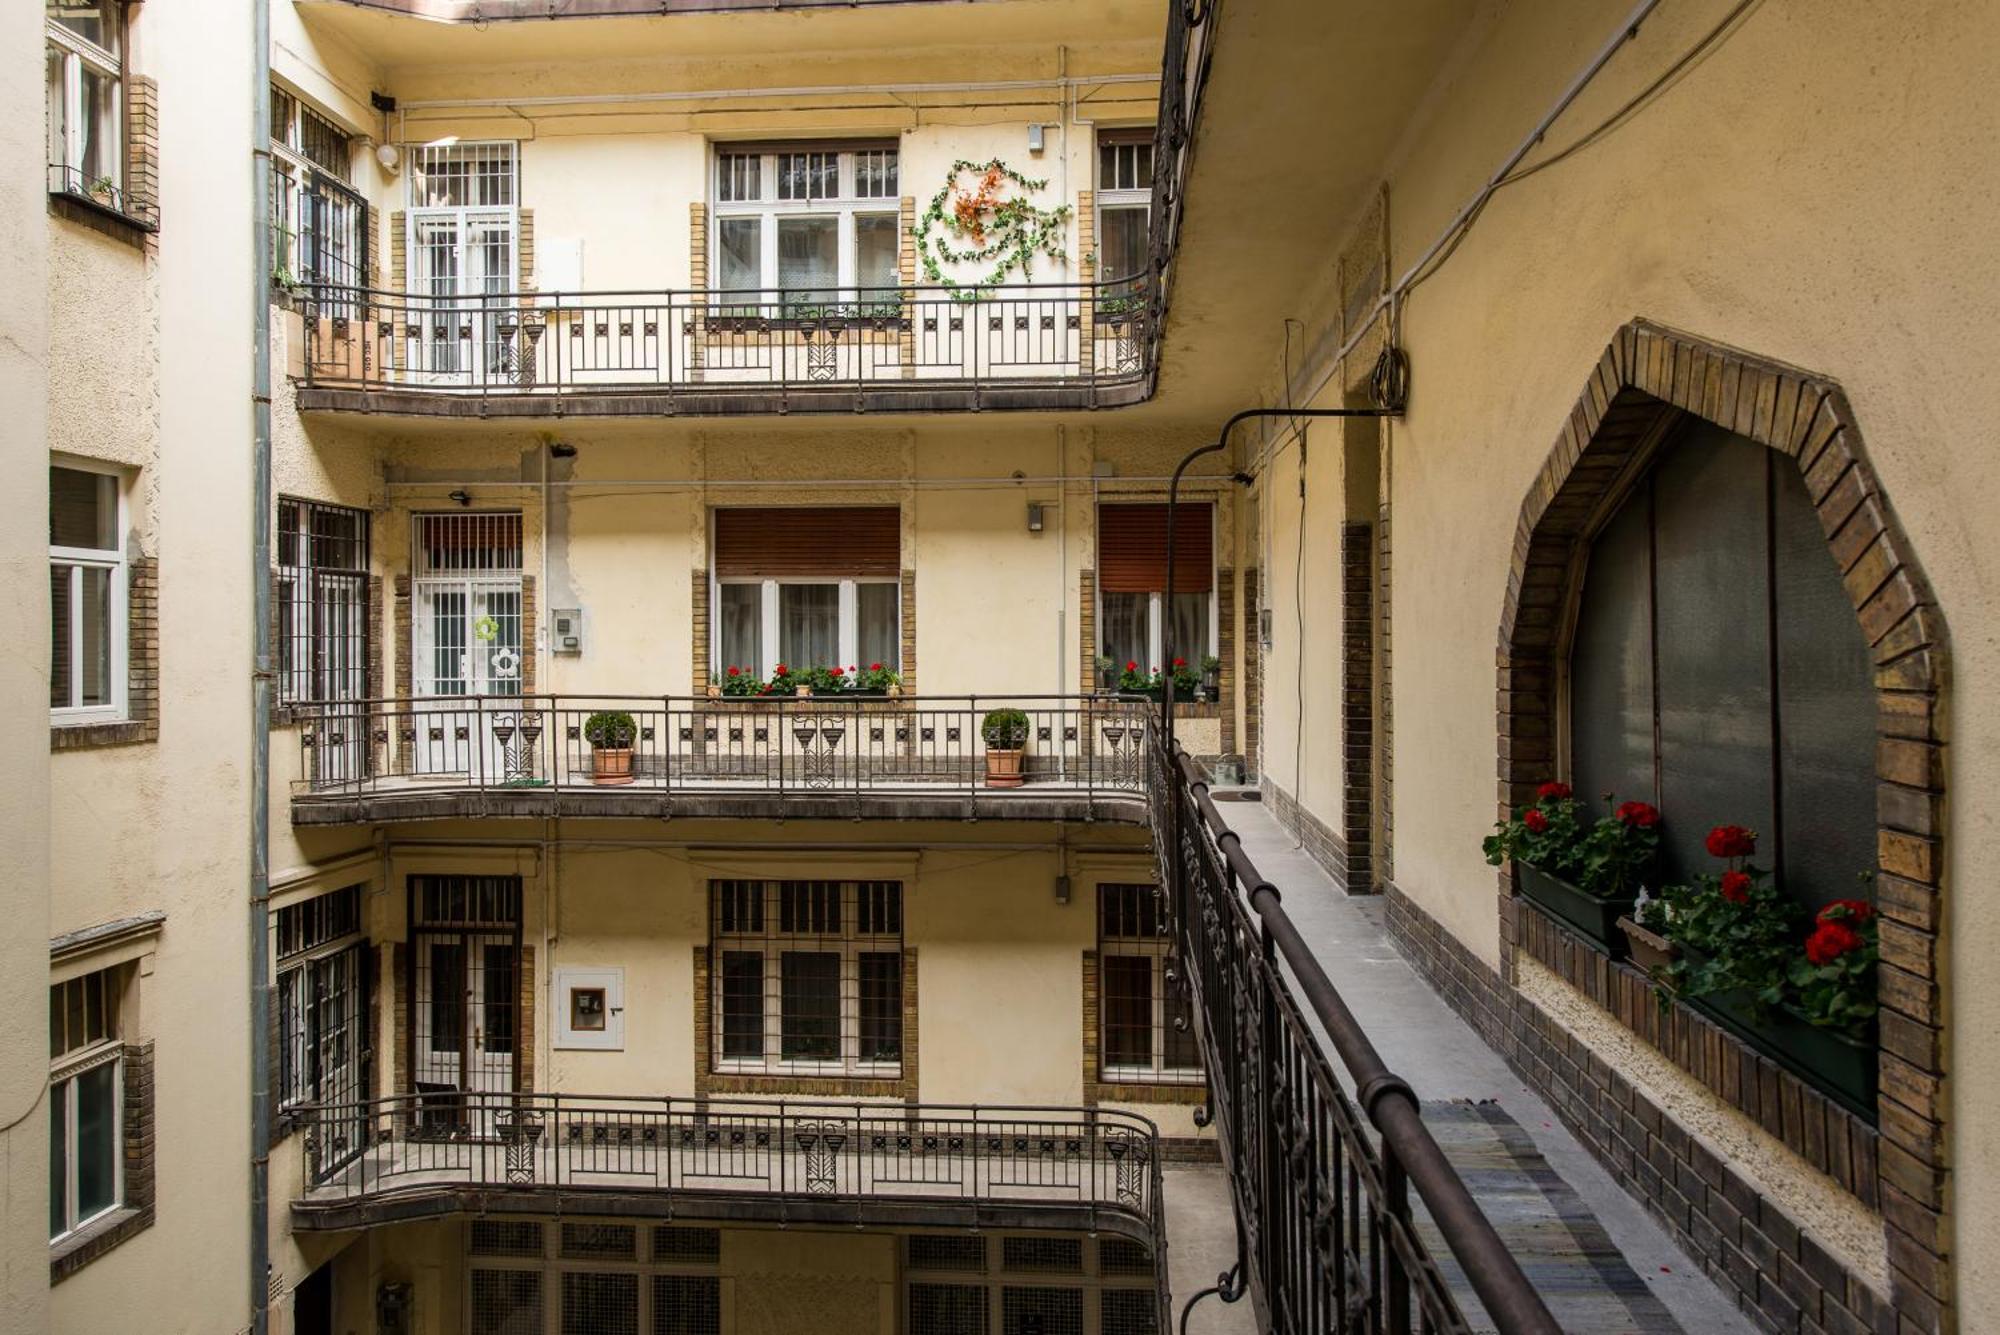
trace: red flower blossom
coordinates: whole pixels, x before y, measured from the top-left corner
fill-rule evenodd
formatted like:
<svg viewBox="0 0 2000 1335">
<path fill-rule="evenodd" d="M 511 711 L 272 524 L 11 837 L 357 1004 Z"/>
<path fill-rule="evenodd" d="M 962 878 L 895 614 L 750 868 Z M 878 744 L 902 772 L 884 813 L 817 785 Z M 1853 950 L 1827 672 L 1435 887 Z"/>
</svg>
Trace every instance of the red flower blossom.
<svg viewBox="0 0 2000 1335">
<path fill-rule="evenodd" d="M 1720 858 L 1746 857 L 1755 853 L 1756 837 L 1754 832 L 1737 825 L 1715 826 L 1708 834 L 1705 841 L 1707 850 L 1712 856 Z"/>
<path fill-rule="evenodd" d="M 1187 666 L 1185 658 L 1176 657 L 1172 661 L 1172 666 L 1177 669 Z"/>
<path fill-rule="evenodd" d="M 1852 899 L 1843 899 L 1830 902 L 1820 910 L 1816 921 L 1821 924 L 1843 921 L 1854 924 L 1864 923 L 1874 916 L 1874 907 L 1866 902 Z"/>
<path fill-rule="evenodd" d="M 730 666 L 727 670 L 727 675 L 731 677 L 736 677 L 741 675 L 741 668 L 734 666 Z"/>
<path fill-rule="evenodd" d="M 775 675 L 780 676 L 787 675 L 789 670 L 785 664 L 780 663 L 776 666 Z"/>
<path fill-rule="evenodd" d="M 1549 782 L 1541 785 L 1537 790 L 1537 801 L 1557 800 L 1571 798 L 1573 789 L 1568 785 L 1558 782 Z"/>
<path fill-rule="evenodd" d="M 1125 666 L 1126 672 L 1135 672 L 1137 668 L 1136 660 L 1128 660 Z"/>
<path fill-rule="evenodd" d="M 1751 887 L 1752 879 L 1748 873 L 1738 870 L 1733 870 L 1724 874 L 1720 883 L 1720 892 L 1724 899 L 1737 904 L 1744 904 L 1748 902 L 1748 892 Z"/>
<path fill-rule="evenodd" d="M 883 664 L 880 662 L 873 662 L 869 670 L 872 672 L 879 672 L 883 670 Z"/>
<path fill-rule="evenodd" d="M 1808 960 L 1815 966 L 1827 965 L 1863 945 L 1860 935 L 1840 921 L 1821 922 L 1807 940 L 1805 950 Z"/>
<path fill-rule="evenodd" d="M 844 676 L 843 669 L 835 667 L 830 670 L 830 675 L 836 677 Z"/>
<path fill-rule="evenodd" d="M 1662 818 L 1658 809 L 1647 803 L 1639 801 L 1630 801 L 1620 805 L 1616 812 L 1617 819 L 1628 826 L 1642 829 L 1656 827 Z"/>
<path fill-rule="evenodd" d="M 1530 808 L 1523 815 L 1523 823 L 1530 832 L 1537 834 L 1545 833 L 1549 827 L 1549 818 L 1537 808 Z"/>
</svg>

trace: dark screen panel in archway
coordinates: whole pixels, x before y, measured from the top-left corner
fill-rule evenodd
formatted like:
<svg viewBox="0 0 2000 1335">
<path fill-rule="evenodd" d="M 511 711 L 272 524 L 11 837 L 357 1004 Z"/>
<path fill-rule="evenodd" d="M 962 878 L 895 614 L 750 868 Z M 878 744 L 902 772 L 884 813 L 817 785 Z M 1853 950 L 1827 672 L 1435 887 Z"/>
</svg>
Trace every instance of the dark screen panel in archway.
<svg viewBox="0 0 2000 1335">
<path fill-rule="evenodd" d="M 1594 542 L 1585 573 L 1571 662 L 1571 710 L 1574 721 L 1571 780 L 1576 792 L 1594 806 L 1604 795 L 1658 802 L 1654 765 L 1654 696 L 1652 662 L 1650 570 L 1651 519 L 1648 492 L 1643 488 L 1604 528 Z"/>
<path fill-rule="evenodd" d="M 1782 857 L 1786 881 L 1813 908 L 1835 897 L 1874 897 L 1856 878 L 1876 865 L 1876 804 L 1872 772 L 1877 723 L 1870 654 L 1802 479 L 1792 467 L 1775 469 L 1774 510 L 1774 564 L 1777 600 L 1780 767 L 1783 782 Z"/>
</svg>

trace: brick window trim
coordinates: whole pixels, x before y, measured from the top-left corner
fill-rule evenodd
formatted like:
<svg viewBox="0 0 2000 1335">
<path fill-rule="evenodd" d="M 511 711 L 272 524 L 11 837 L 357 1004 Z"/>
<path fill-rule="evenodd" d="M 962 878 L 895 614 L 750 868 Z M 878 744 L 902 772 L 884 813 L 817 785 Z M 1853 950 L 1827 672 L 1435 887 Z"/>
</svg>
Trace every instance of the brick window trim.
<svg viewBox="0 0 2000 1335">
<path fill-rule="evenodd" d="M 160 652 L 158 610 L 159 576 L 157 556 L 135 556 L 127 562 L 127 717 L 123 720 L 51 726 L 51 752 L 57 752 L 157 742 L 159 735 L 160 691 Z"/>
<path fill-rule="evenodd" d="M 1208 1101 L 1207 1083 L 1153 1083 L 1105 1079 L 1102 1074 L 1100 1017 L 1101 995 L 1100 952 L 1092 948 L 1083 952 L 1081 977 L 1082 1087 L 1084 1106 L 1093 1108 L 1108 1103 L 1187 1105 L 1205 1105 Z"/>
<path fill-rule="evenodd" d="M 50 1285 L 62 1283 L 95 1260 L 151 1227 L 155 1219 L 155 1163 L 154 1046 L 151 1040 L 123 1045 L 122 1061 L 124 1205 L 49 1246 Z"/>
<path fill-rule="evenodd" d="M 710 947 L 703 945 L 693 947 L 693 1009 L 695 1063 L 694 1088 L 696 1098 L 726 1095 L 789 1095 L 819 1098 L 896 1098 L 913 1103 L 919 1098 L 918 948 L 906 943 L 902 948 L 902 1054 L 900 1075 L 893 1077 L 837 1077 L 723 1073 L 716 1070 Z"/>
<path fill-rule="evenodd" d="M 1778 451 L 1798 466 L 1872 654 L 1877 704 L 1877 899 L 1881 915 L 1879 1151 L 1871 1182 L 1849 1187 L 1884 1213 L 1895 1307 L 1930 1329 L 1951 1300 L 1946 1145 L 1945 981 L 1942 976 L 1945 733 L 1940 700 L 1949 675 L 1946 624 L 1867 456 L 1853 410 L 1837 382 L 1637 319 L 1620 329 L 1600 359 L 1522 504 L 1499 631 L 1497 661 L 1497 809 L 1500 814 L 1531 799 L 1537 784 L 1558 777 L 1557 696 L 1564 613 L 1592 522 L 1643 468 L 1653 447 L 1684 417 L 1701 418 Z M 1498 878 L 1503 982 L 1511 988 L 1517 951 L 1545 954 L 1544 918 L 1516 911 L 1511 867 Z M 1722 1069 L 1676 1042 L 1661 1050 L 1724 1098 Z"/>
<path fill-rule="evenodd" d="M 1214 594 L 1217 599 L 1218 695 L 1216 701 L 1199 703 L 1177 701 L 1173 710 L 1175 719 L 1219 719 L 1222 727 L 1221 754 L 1235 755 L 1235 722 L 1236 672 L 1232 657 L 1238 628 L 1234 569 L 1225 566 L 1217 568 Z M 1099 694 L 1105 690 L 1096 664 L 1101 651 L 1097 641 L 1097 589 L 1095 569 L 1083 569 L 1079 575 L 1078 593 L 1080 654 L 1078 688 L 1081 694 Z M 1255 635 L 1253 626 L 1247 633 Z"/>
</svg>

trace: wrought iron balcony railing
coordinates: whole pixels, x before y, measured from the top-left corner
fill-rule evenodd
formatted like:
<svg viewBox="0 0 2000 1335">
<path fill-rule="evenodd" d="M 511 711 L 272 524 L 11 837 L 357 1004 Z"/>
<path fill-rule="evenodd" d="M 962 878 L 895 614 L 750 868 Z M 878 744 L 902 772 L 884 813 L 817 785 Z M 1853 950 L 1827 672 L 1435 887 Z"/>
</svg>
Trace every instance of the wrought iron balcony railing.
<svg viewBox="0 0 2000 1335">
<path fill-rule="evenodd" d="M 304 387 L 396 397 L 413 411 L 505 413 L 546 412 L 553 401 L 601 400 L 605 412 L 719 412 L 775 408 L 770 396 L 782 394 L 784 408 L 963 407 L 974 408 L 1084 406 L 1134 401 L 1145 393 L 1149 286 L 1143 278 L 1103 283 L 1025 284 L 959 291 L 938 287 L 430 295 L 321 285 L 303 290 Z M 338 396 L 321 403 L 307 395 L 305 406 L 344 406 Z"/>
<path fill-rule="evenodd" d="M 1144 783 L 1143 749 L 1157 707 L 1144 698 L 1108 696 L 1002 696 L 908 697 L 846 694 L 807 697 L 449 696 L 295 705 L 300 760 L 293 784 L 294 802 L 367 796 L 467 793 L 530 796 L 538 792 L 833 796 L 870 794 L 1123 797 L 1138 803 Z M 1014 711 L 1012 748 L 989 745 L 985 730 L 996 711 Z"/>
<path fill-rule="evenodd" d="M 1456 1332 L 1474 1329 L 1414 1226 L 1415 1209 L 1427 1212 L 1493 1324 L 1502 1334 L 1556 1335 L 1556 1323 L 1422 1120 L 1418 1102 L 1408 1083 L 1392 1074 L 1282 907 L 1278 890 L 1258 872 L 1210 799 L 1207 785 L 1186 754 L 1160 738 L 1148 746 L 1153 830 L 1168 877 L 1177 954 L 1196 1015 L 1215 1119 L 1235 1198 L 1247 1282 L 1258 1311 L 1257 1329 L 1290 1335 L 1329 1331 Z"/>
</svg>

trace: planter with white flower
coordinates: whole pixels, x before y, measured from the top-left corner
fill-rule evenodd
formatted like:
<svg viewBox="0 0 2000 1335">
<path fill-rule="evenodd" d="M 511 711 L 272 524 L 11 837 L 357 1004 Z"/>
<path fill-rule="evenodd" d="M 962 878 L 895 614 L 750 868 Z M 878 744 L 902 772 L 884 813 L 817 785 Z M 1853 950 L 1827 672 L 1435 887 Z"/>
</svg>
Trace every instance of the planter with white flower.
<svg viewBox="0 0 2000 1335">
<path fill-rule="evenodd" d="M 1565 922 L 1613 958 L 1623 958 L 1627 943 L 1616 923 L 1631 912 L 1657 856 L 1660 812 L 1645 802 L 1625 802 L 1592 823 L 1585 820 L 1583 806 L 1566 783 L 1542 784 L 1533 803 L 1518 809 L 1483 841 L 1483 851 L 1492 866 L 1512 860 L 1521 893 Z"/>
<path fill-rule="evenodd" d="M 620 711 L 601 711 L 588 716 L 583 729 L 585 739 L 592 748 L 592 783 L 601 786 L 616 786 L 630 784 L 634 778 L 632 745 L 638 731 L 633 715 Z"/>
</svg>

